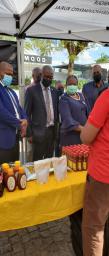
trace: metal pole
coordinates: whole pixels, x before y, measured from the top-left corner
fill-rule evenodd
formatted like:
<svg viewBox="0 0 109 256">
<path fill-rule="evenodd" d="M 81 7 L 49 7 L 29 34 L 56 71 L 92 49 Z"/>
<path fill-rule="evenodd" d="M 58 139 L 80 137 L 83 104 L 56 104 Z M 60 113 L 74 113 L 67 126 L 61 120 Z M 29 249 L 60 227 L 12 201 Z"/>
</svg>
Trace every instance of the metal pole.
<svg viewBox="0 0 109 256">
<path fill-rule="evenodd" d="M 17 50 L 18 66 L 18 75 L 19 91 L 19 100 L 22 107 L 24 106 L 24 100 L 25 88 L 25 84 L 24 69 L 24 39 L 21 39 L 17 38 Z"/>
<path fill-rule="evenodd" d="M 24 102 L 25 88 L 24 71 L 24 41 L 23 39 L 17 38 L 17 52 L 18 68 L 18 76 L 19 92 L 19 100 L 22 107 L 24 107 Z M 25 163 L 27 159 L 26 160 L 27 152 L 26 143 L 26 138 L 19 140 L 19 156 L 20 160 L 23 164 Z"/>
</svg>

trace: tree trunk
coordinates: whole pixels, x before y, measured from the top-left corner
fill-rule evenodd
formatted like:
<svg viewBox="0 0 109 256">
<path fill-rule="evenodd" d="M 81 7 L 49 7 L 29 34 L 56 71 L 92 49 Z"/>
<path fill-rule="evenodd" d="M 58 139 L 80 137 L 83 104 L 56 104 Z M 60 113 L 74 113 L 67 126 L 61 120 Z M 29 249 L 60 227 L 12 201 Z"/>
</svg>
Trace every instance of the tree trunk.
<svg viewBox="0 0 109 256">
<path fill-rule="evenodd" d="M 73 74 L 73 61 L 72 63 L 69 59 L 68 70 L 68 76 Z"/>
</svg>

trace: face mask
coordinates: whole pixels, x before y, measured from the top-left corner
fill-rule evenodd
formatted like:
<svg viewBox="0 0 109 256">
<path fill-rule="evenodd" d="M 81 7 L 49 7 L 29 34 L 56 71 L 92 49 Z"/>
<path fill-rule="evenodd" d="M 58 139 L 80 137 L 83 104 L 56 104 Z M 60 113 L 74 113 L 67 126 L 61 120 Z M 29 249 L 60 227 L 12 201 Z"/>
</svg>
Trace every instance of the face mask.
<svg viewBox="0 0 109 256">
<path fill-rule="evenodd" d="M 67 88 L 67 94 L 70 95 L 77 93 L 78 87 L 75 85 L 68 85 Z"/>
<path fill-rule="evenodd" d="M 44 87 L 49 87 L 51 85 L 52 81 L 53 80 L 44 79 L 43 77 L 42 83 Z"/>
<path fill-rule="evenodd" d="M 7 75 L 5 74 L 3 79 L 2 80 L 3 85 L 8 87 L 9 86 L 11 85 L 12 81 L 12 76 L 11 75 Z"/>
<path fill-rule="evenodd" d="M 93 78 L 95 82 L 96 83 L 100 82 L 101 78 L 101 74 L 94 74 Z"/>
</svg>

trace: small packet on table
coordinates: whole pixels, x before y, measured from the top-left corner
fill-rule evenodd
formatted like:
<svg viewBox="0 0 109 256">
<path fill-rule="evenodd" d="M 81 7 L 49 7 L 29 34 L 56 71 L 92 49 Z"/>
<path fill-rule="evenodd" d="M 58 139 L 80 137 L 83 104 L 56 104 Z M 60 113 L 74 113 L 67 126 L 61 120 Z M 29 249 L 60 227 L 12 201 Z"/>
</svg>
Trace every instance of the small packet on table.
<svg viewBox="0 0 109 256">
<path fill-rule="evenodd" d="M 56 178 L 58 181 L 62 180 L 66 177 L 67 173 L 67 159 L 65 155 L 64 156 L 57 158 L 53 157 L 52 160 L 52 164 L 54 169 L 54 173 Z"/>
<path fill-rule="evenodd" d="M 34 169 L 36 174 L 36 178 L 39 183 L 42 184 L 47 183 L 49 175 L 49 173 L 51 165 L 51 159 L 49 158 L 47 159 L 45 159 L 37 161 L 34 162 Z"/>
</svg>

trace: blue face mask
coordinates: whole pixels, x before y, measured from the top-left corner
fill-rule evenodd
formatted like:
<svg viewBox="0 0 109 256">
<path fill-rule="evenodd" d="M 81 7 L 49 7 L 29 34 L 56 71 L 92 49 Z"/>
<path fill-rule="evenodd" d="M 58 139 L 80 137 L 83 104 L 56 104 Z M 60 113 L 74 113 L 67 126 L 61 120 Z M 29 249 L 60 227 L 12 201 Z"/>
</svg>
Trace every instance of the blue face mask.
<svg viewBox="0 0 109 256">
<path fill-rule="evenodd" d="M 70 95 L 77 93 L 78 87 L 75 85 L 68 85 L 67 88 L 67 94 Z"/>
<path fill-rule="evenodd" d="M 12 81 L 12 76 L 10 75 L 5 74 L 3 79 L 2 80 L 3 85 L 8 87 L 9 86 L 11 85 Z"/>
</svg>

